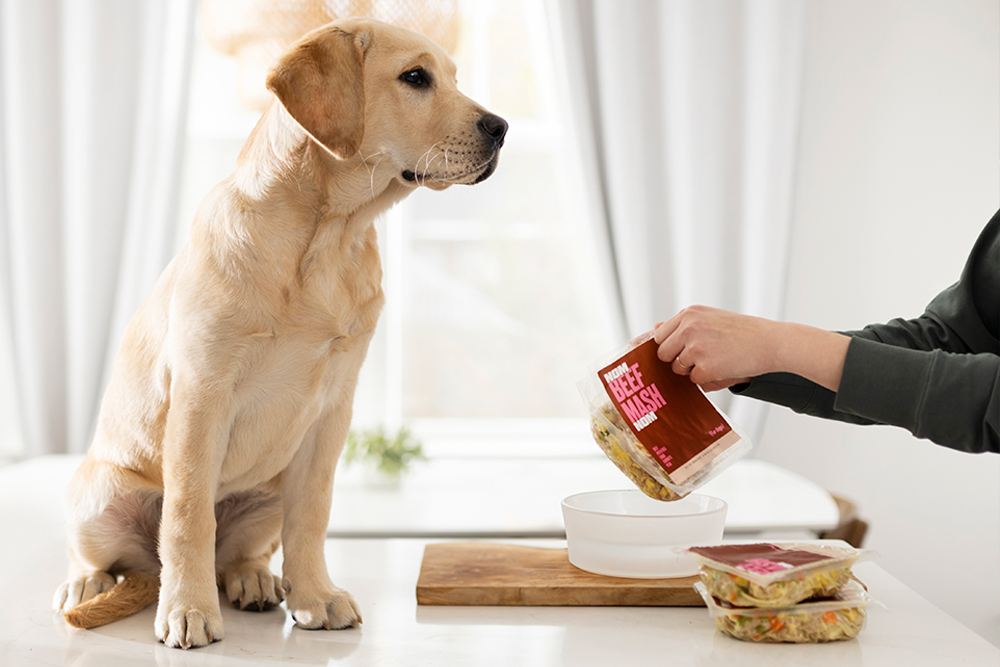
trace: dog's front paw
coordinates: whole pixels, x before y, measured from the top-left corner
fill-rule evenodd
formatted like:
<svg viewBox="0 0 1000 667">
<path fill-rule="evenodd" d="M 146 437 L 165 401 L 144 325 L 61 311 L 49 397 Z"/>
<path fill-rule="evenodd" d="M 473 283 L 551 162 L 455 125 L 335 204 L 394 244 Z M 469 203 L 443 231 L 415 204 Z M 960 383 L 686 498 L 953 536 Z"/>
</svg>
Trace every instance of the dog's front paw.
<svg viewBox="0 0 1000 667">
<path fill-rule="evenodd" d="M 284 592 L 280 580 L 265 566 L 254 563 L 246 562 L 229 566 L 224 572 L 222 578 L 227 597 L 234 606 L 241 610 L 258 611 L 264 611 L 279 605 L 284 598 Z"/>
<path fill-rule="evenodd" d="M 297 625 L 306 629 L 330 629 L 337 630 L 360 626 L 362 622 L 361 614 L 358 606 L 352 595 L 346 591 L 334 586 L 331 592 L 326 595 L 314 598 L 306 598 L 292 591 L 288 599 L 288 607 Z"/>
<path fill-rule="evenodd" d="M 59 587 L 54 597 L 53 606 L 56 611 L 67 611 L 80 604 L 114 587 L 116 579 L 108 573 L 101 571 L 92 571 L 70 579 Z"/>
<path fill-rule="evenodd" d="M 161 599 L 157 612 L 155 627 L 156 637 L 168 647 L 188 649 L 201 647 L 224 638 L 222 619 L 217 599 L 213 609 L 211 604 L 195 606 L 183 604 L 172 604 Z"/>
</svg>

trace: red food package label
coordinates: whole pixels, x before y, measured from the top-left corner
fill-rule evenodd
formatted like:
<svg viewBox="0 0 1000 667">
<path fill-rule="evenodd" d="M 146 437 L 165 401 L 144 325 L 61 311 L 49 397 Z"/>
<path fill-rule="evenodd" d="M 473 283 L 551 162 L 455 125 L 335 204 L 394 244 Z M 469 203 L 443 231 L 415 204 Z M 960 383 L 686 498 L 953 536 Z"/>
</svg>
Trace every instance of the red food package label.
<svg viewBox="0 0 1000 667">
<path fill-rule="evenodd" d="M 832 556 L 796 549 L 789 550 L 767 543 L 730 545 L 707 547 L 693 547 L 688 550 L 725 565 L 752 573 L 765 575 L 773 572 L 791 569 L 825 560 L 832 560 Z"/>
<path fill-rule="evenodd" d="M 740 437 L 699 388 L 686 377 L 675 374 L 668 365 L 657 358 L 657 345 L 652 338 L 631 350 L 614 362 L 598 371 L 599 378 L 612 402 L 638 440 L 675 483 L 682 484 L 726 449 L 739 441 Z"/>
</svg>

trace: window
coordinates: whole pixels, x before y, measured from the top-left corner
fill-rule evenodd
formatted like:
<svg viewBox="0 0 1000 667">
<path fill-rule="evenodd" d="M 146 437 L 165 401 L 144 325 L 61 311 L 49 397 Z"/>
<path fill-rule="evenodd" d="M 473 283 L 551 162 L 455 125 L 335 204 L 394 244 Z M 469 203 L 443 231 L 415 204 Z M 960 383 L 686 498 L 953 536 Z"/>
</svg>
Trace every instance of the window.
<svg viewBox="0 0 1000 667">
<path fill-rule="evenodd" d="M 578 208 L 578 183 L 565 115 L 560 109 L 544 2 L 461 1 L 461 30 L 455 53 L 460 89 L 485 107 L 505 118 L 511 125 L 496 174 L 477 186 L 453 186 L 442 193 L 420 189 L 377 222 L 382 252 L 386 306 L 364 367 L 355 402 L 355 426 L 409 424 L 431 456 L 445 454 L 560 453 L 586 435 L 587 426 L 575 383 L 589 362 L 610 346 L 602 318 L 602 289 L 591 260 L 590 229 Z M 237 64 L 199 40 L 196 46 L 182 196 L 182 240 L 200 199 L 215 183 L 229 175 L 236 157 L 259 114 L 241 109 L 237 97 Z"/>
</svg>

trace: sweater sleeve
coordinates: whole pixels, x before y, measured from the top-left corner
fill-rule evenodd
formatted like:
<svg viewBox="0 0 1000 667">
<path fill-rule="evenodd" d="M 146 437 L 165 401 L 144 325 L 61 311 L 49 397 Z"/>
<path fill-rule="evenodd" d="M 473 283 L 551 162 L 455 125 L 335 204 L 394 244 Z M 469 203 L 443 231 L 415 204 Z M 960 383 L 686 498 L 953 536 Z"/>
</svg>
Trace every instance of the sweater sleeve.
<svg viewBox="0 0 1000 667">
<path fill-rule="evenodd" d="M 863 411 L 842 412 L 843 405 L 837 405 L 838 394 L 799 376 L 788 373 L 771 373 L 754 378 L 748 383 L 736 386 L 731 389 L 733 393 L 785 406 L 800 414 L 864 425 L 884 423 L 874 418 L 867 417 Z M 929 350 L 943 346 L 952 351 L 967 351 L 961 340 L 949 334 L 949 329 L 941 325 L 935 317 L 926 315 L 913 320 L 894 319 L 888 323 L 871 325 L 860 331 L 841 332 L 852 337 L 844 372 L 854 382 L 861 384 L 866 382 L 866 369 L 872 367 L 867 358 L 863 359 L 851 374 L 847 372 L 851 349 L 856 348 L 858 339 L 922 350 Z M 846 385 L 842 377 L 841 390 Z"/>
<path fill-rule="evenodd" d="M 930 312 L 913 320 L 898 319 L 846 333 L 852 337 L 845 361 L 839 392 L 835 393 L 796 375 L 781 373 L 763 375 L 733 389 L 734 393 L 786 406 L 799 413 L 862 425 L 885 424 L 903 427 L 918 437 L 928 439 L 938 444 L 967 452 L 1000 452 L 1000 355 L 988 352 L 973 354 L 960 337 Z"/>
<path fill-rule="evenodd" d="M 935 297 L 921 317 L 911 320 L 894 320 L 852 333 L 838 394 L 833 397 L 833 411 L 906 428 L 916 436 L 955 449 L 970 452 L 1000 452 L 1000 345 L 997 334 L 1000 305 L 1000 212 L 987 225 L 974 247 L 959 281 Z"/>
<path fill-rule="evenodd" d="M 782 373 L 764 375 L 731 389 L 734 393 L 784 405 L 799 413 L 858 424 L 888 424 L 908 428 L 914 435 L 951 448 L 969 452 L 1000 452 L 1000 342 L 997 336 L 1000 295 L 1000 211 L 990 221 L 974 247 L 960 280 L 933 299 L 922 317 L 871 325 L 860 331 L 847 332 L 851 337 L 838 394 L 800 377 Z"/>
<path fill-rule="evenodd" d="M 904 427 L 919 438 L 925 438 L 944 446 L 968 452 L 1000 452 L 1000 356 L 991 353 L 959 354 L 940 350 L 917 350 L 856 337 L 850 342 L 839 392 L 833 395 L 833 410 L 839 414 L 853 415 L 872 422 Z"/>
<path fill-rule="evenodd" d="M 770 373 L 752 378 L 750 382 L 733 386 L 729 390 L 735 394 L 787 407 L 797 413 L 811 416 L 863 425 L 871 425 L 877 422 L 853 414 L 838 412 L 834 407 L 836 393 L 829 390 L 800 376 L 789 373 Z"/>
</svg>

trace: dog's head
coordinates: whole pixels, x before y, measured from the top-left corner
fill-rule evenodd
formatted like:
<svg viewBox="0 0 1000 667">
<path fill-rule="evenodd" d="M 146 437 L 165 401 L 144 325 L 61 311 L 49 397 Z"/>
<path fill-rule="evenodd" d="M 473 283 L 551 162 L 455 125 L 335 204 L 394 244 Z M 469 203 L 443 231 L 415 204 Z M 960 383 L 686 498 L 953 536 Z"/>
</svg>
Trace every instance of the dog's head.
<svg viewBox="0 0 1000 667">
<path fill-rule="evenodd" d="M 291 116 L 318 142 L 343 161 L 358 156 L 372 169 L 391 170 L 394 178 L 413 186 L 424 185 L 440 190 L 453 184 L 481 183 L 494 172 L 508 126 L 502 118 L 486 111 L 457 89 L 455 65 L 443 49 L 418 33 L 369 19 L 347 19 L 333 22 L 306 35 L 284 55 L 267 79 L 267 85 Z"/>
</svg>

